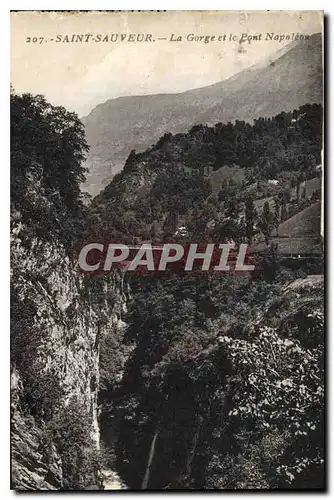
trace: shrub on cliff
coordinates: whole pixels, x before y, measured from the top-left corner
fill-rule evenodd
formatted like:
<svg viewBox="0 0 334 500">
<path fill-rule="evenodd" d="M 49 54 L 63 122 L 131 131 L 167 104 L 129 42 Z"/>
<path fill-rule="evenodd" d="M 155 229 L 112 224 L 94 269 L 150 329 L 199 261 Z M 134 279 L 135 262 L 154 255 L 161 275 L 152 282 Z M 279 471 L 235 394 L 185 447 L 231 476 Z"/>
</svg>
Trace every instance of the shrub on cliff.
<svg viewBox="0 0 334 500">
<path fill-rule="evenodd" d="M 312 348 L 307 348 L 298 340 L 292 337 L 281 337 L 275 329 L 264 326 L 248 340 L 226 336 L 220 336 L 219 340 L 233 368 L 229 383 L 231 395 L 231 407 L 228 414 L 230 418 L 230 429 L 239 428 L 239 438 L 242 432 L 246 434 L 248 444 L 243 459 L 247 457 L 248 451 L 260 446 L 263 441 L 275 434 L 286 437 L 276 453 L 269 453 L 269 459 L 265 462 L 263 453 L 258 469 L 263 471 L 270 487 L 294 487 L 294 483 L 304 471 L 312 475 L 314 467 L 321 467 L 324 461 L 323 452 L 324 435 L 323 430 L 323 405 L 324 401 L 323 370 L 324 345 L 322 341 Z M 317 329 L 319 337 L 323 334 L 323 317 L 316 313 L 308 313 L 315 318 L 312 328 Z"/>
<path fill-rule="evenodd" d="M 62 459 L 63 477 L 63 489 L 70 490 L 101 489 L 102 485 L 100 474 L 100 460 L 96 450 L 96 445 L 93 441 L 92 436 L 92 418 L 87 408 L 79 402 L 78 398 L 72 398 L 67 405 L 57 412 L 47 426 L 48 431 Z"/>
</svg>

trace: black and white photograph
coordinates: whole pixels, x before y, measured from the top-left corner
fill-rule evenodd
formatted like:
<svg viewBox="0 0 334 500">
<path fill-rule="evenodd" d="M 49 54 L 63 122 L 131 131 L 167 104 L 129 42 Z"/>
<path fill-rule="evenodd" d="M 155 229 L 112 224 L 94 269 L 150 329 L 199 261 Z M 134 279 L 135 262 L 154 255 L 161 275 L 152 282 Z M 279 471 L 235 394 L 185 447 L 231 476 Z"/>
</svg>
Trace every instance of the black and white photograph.
<svg viewBox="0 0 334 500">
<path fill-rule="evenodd" d="M 17 491 L 274 491 L 326 491 L 324 280 L 324 12 L 319 10 L 283 11 L 35 11 L 11 11 L 10 138 L 10 421 L 11 489 Z"/>
</svg>

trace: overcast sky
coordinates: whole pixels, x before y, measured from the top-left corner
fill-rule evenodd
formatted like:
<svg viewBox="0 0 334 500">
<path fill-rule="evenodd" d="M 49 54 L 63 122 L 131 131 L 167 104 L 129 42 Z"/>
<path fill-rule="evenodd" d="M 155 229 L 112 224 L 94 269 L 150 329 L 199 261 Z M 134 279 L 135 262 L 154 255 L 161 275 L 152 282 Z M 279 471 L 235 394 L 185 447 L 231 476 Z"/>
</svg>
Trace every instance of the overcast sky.
<svg viewBox="0 0 334 500">
<path fill-rule="evenodd" d="M 322 19 L 320 14 L 314 11 L 284 12 L 185 12 L 159 13 L 100 13 L 96 12 L 69 14 L 41 13 L 15 13 L 11 15 L 12 57 L 11 81 L 17 92 L 43 93 L 52 104 L 61 104 L 82 116 L 88 113 L 98 104 L 108 99 L 126 95 L 154 94 L 164 92 L 177 92 L 208 85 L 222 80 L 245 68 L 261 61 L 290 42 L 264 41 L 265 35 L 269 31 L 277 34 L 306 33 L 310 34 L 322 31 Z M 155 42 L 139 43 L 62 43 L 51 42 L 57 35 L 70 36 L 75 33 L 109 34 L 114 33 L 152 33 Z M 237 35 L 237 41 L 203 43 L 186 41 L 185 36 L 192 33 L 199 35 Z M 262 34 L 262 40 L 243 44 L 244 51 L 240 51 L 239 39 L 242 33 L 253 35 Z M 26 43 L 27 37 L 43 37 L 49 43 Z M 172 34 L 184 37 L 181 43 L 168 41 Z M 167 37 L 166 41 L 157 39 Z"/>
</svg>

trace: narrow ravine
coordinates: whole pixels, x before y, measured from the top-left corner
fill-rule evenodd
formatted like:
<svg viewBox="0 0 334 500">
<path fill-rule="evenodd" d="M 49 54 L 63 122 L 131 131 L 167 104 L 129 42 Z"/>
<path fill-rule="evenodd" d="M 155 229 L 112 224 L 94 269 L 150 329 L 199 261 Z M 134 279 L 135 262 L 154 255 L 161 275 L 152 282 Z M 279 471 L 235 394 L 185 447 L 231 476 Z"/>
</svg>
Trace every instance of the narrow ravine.
<svg viewBox="0 0 334 500">
<path fill-rule="evenodd" d="M 106 469 L 102 471 L 103 478 L 103 482 L 104 490 L 123 490 L 127 489 L 127 488 L 121 480 L 117 473 L 114 471 Z"/>
</svg>

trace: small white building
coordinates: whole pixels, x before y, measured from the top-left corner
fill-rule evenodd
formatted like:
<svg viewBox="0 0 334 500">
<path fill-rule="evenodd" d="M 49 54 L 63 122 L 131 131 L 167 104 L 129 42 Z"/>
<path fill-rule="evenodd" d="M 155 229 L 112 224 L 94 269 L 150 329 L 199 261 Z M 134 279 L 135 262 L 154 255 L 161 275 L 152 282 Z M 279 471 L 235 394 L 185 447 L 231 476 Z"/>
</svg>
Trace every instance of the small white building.
<svg viewBox="0 0 334 500">
<path fill-rule="evenodd" d="M 176 236 L 184 236 L 182 237 L 188 236 L 188 232 L 185 226 L 179 226 L 174 234 Z"/>
</svg>

